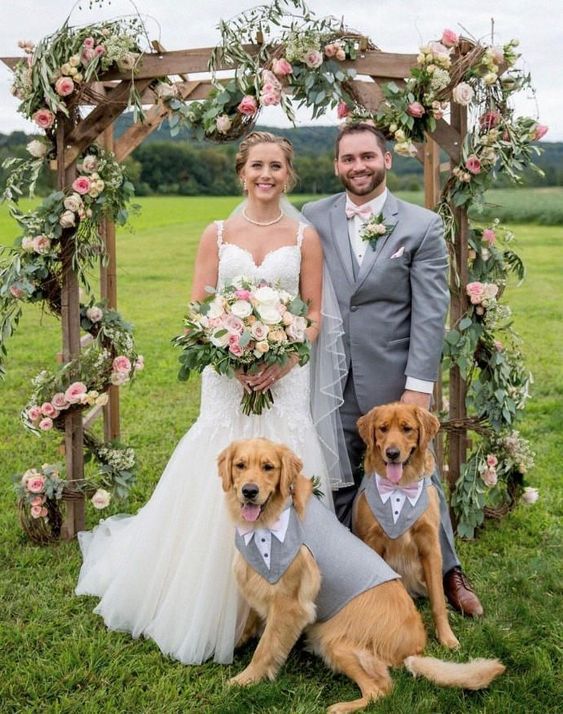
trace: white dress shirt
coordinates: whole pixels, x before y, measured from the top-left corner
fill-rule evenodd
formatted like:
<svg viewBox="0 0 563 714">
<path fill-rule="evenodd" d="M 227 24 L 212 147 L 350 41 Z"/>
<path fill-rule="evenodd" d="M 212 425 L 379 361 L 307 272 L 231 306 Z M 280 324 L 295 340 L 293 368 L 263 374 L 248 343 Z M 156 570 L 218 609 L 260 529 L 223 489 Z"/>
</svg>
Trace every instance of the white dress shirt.
<svg viewBox="0 0 563 714">
<path fill-rule="evenodd" d="M 349 238 L 352 250 L 360 266 L 367 250 L 371 247 L 368 242 L 363 240 L 360 236 L 361 229 L 366 221 L 357 215 L 348 219 L 348 230 Z M 434 382 L 422 380 L 407 376 L 405 389 L 430 394 L 433 392 Z M 385 188 L 382 194 L 363 205 L 368 205 L 372 210 L 372 215 L 377 215 L 381 213 L 389 191 Z M 349 196 L 347 200 L 351 200 Z"/>
<path fill-rule="evenodd" d="M 283 511 L 278 520 L 269 528 L 259 528 L 255 529 L 251 527 L 245 528 L 238 528 L 239 535 L 243 536 L 246 546 L 254 537 L 257 546 L 266 566 L 270 569 L 271 539 L 273 534 L 282 544 L 284 542 L 287 532 L 289 521 L 290 509 L 288 508 Z"/>
</svg>

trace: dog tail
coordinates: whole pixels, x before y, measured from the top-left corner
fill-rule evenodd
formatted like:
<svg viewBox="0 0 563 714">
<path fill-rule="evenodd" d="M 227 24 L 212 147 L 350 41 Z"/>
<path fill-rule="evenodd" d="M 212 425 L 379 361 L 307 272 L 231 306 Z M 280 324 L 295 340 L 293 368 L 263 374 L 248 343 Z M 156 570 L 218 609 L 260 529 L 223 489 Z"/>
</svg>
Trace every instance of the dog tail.
<svg viewBox="0 0 563 714">
<path fill-rule="evenodd" d="M 505 671 L 505 666 L 497 659 L 475 659 L 465 663 L 446 662 L 432 657 L 418 656 L 409 656 L 404 661 L 404 665 L 413 676 L 420 675 L 441 686 L 456 687 L 473 690 L 485 688 L 498 676 Z"/>
</svg>

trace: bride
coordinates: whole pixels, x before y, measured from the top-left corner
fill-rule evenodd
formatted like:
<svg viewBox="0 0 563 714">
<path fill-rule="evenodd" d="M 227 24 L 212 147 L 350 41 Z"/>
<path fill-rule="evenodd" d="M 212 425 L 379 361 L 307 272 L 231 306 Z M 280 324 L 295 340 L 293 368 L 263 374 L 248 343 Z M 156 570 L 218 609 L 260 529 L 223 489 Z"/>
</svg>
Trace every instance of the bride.
<svg viewBox="0 0 563 714">
<path fill-rule="evenodd" d="M 221 663 L 229 663 L 247 612 L 238 597 L 232 569 L 234 534 L 226 509 L 216 465 L 217 454 L 233 440 L 262 436 L 287 444 L 304 462 L 304 474 L 319 477 L 325 503 L 332 507 L 331 488 L 346 483 L 338 463 L 334 420 L 339 403 L 337 330 L 331 310 L 325 309 L 329 286 L 323 282 L 323 257 L 319 238 L 314 229 L 294 219 L 283 195 L 295 181 L 292 146 L 286 139 L 264 132 L 253 132 L 241 143 L 235 166 L 248 198 L 241 211 L 204 229 L 196 261 L 192 300 L 206 298 L 206 286 L 222 286 L 240 276 L 271 282 L 309 302 L 312 324 L 308 329 L 308 339 L 316 341 L 315 378 L 311 380 L 309 364 L 299 368 L 292 359 L 285 366 L 271 365 L 254 375 L 239 374 L 232 380 L 207 367 L 202 376 L 200 416 L 176 448 L 149 502 L 134 516 L 115 516 L 101 522 L 93 531 L 78 534 L 83 560 L 76 593 L 95 595 L 101 598 L 94 611 L 102 616 L 108 628 L 154 639 L 161 651 L 185 663 L 200 663 L 211 657 Z M 274 405 L 260 415 L 243 416 L 240 406 L 242 390 L 272 390 Z M 313 423 L 310 395 L 316 415 Z"/>
</svg>

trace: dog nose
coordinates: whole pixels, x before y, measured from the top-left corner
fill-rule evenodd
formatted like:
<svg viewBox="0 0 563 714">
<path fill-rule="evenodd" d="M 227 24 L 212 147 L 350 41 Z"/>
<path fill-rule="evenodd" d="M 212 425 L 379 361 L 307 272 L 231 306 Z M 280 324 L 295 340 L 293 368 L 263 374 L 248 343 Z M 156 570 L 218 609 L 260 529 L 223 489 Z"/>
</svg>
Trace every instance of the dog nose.
<svg viewBox="0 0 563 714">
<path fill-rule="evenodd" d="M 259 492 L 259 488 L 256 484 L 248 483 L 243 485 L 242 489 L 242 493 L 245 498 L 251 500 L 255 499 Z"/>
<path fill-rule="evenodd" d="M 388 447 L 385 452 L 385 453 L 387 457 L 390 461 L 397 461 L 400 456 L 400 449 L 396 447 Z"/>
</svg>

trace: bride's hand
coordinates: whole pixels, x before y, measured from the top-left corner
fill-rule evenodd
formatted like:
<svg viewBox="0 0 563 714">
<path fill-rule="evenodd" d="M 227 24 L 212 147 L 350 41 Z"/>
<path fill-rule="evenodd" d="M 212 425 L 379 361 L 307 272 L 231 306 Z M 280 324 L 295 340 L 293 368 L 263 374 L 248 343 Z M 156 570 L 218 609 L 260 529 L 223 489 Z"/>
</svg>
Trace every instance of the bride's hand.
<svg viewBox="0 0 563 714">
<path fill-rule="evenodd" d="M 251 380 L 251 375 L 248 374 L 241 369 L 237 369 L 239 370 L 235 370 L 235 377 L 243 387 L 244 391 L 250 394 L 253 390 L 249 383 L 250 378 Z"/>
<path fill-rule="evenodd" d="M 275 383 L 289 373 L 293 367 L 297 365 L 299 361 L 297 355 L 291 355 L 285 365 L 271 365 L 267 367 L 262 371 L 253 375 L 246 374 L 246 384 L 254 391 L 264 391 L 271 388 Z"/>
</svg>

